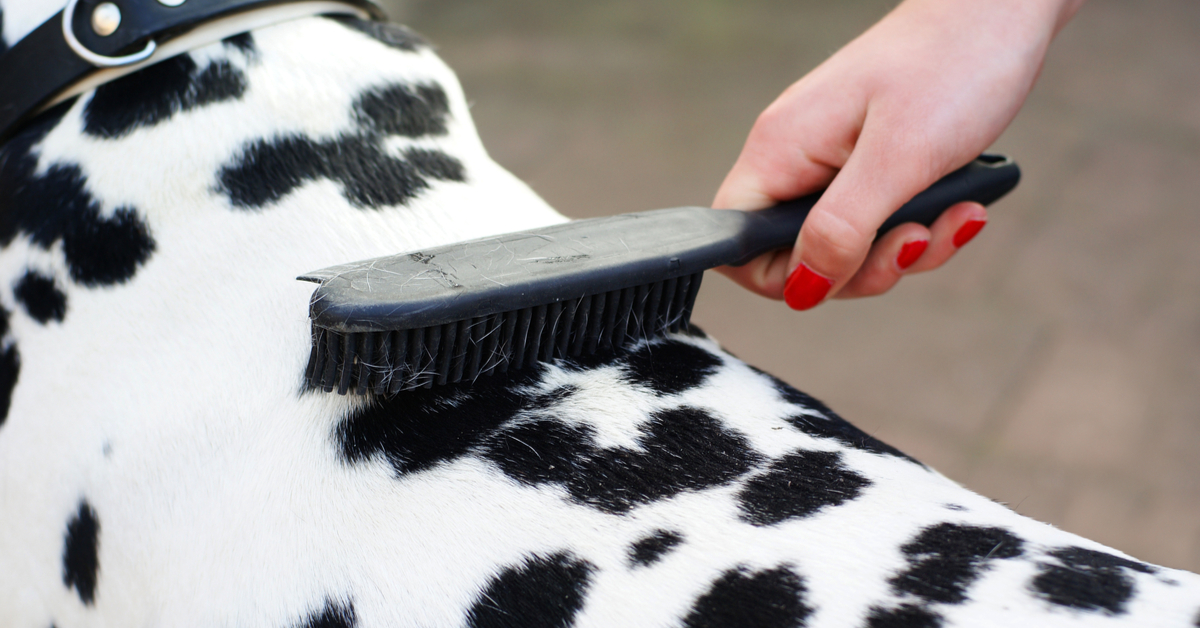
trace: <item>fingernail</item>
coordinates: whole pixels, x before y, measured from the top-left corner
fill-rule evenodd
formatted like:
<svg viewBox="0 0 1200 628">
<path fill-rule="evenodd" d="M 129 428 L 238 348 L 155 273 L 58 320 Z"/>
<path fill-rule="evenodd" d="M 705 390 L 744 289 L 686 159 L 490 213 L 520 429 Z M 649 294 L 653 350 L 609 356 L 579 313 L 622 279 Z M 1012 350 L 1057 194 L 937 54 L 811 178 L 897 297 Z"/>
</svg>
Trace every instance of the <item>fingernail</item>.
<svg viewBox="0 0 1200 628">
<path fill-rule="evenodd" d="M 916 240 L 904 244 L 896 259 L 897 264 L 901 270 L 906 269 L 916 262 L 928 247 L 929 240 Z"/>
<path fill-rule="evenodd" d="M 785 303 L 793 309 L 800 311 L 811 309 L 823 300 L 833 285 L 832 281 L 817 274 L 802 263 L 793 272 L 787 280 L 784 290 Z"/>
<path fill-rule="evenodd" d="M 956 248 L 962 247 L 976 236 L 982 229 L 986 225 L 986 221 L 978 220 L 971 220 L 964 224 L 955 234 L 953 238 L 953 243 Z"/>
</svg>

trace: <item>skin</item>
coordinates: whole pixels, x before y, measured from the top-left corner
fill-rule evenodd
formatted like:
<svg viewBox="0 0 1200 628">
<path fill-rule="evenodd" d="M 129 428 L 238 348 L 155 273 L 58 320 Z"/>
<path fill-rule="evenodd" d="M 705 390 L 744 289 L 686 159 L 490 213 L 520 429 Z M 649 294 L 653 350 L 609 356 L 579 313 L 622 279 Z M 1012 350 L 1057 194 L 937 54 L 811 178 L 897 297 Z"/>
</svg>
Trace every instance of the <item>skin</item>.
<svg viewBox="0 0 1200 628">
<path fill-rule="evenodd" d="M 904 275 L 936 269 L 956 253 L 953 236 L 967 221 L 988 219 L 984 206 L 964 202 L 947 210 L 930 229 L 912 222 L 898 227 L 872 245 L 875 232 L 891 213 L 939 178 L 970 161 L 992 144 L 1017 114 L 1039 74 L 1050 42 L 1085 0 L 906 0 L 879 22 L 790 87 L 759 116 L 738 159 L 719 190 L 712 206 L 731 209 L 757 209 L 829 187 L 806 221 L 794 248 L 766 254 L 741 267 L 721 270 L 748 290 L 775 299 L 783 298 L 786 280 L 801 263 L 833 283 L 827 298 L 851 298 L 885 293 Z M 905 243 L 928 239 L 929 248 L 906 270 L 896 260 Z"/>
</svg>

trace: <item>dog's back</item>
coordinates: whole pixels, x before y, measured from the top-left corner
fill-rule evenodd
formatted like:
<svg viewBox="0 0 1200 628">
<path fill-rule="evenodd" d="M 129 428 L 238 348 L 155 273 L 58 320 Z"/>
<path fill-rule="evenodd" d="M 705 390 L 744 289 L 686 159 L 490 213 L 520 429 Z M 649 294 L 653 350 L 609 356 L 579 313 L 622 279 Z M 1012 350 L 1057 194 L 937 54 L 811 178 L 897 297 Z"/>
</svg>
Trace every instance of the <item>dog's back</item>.
<svg viewBox="0 0 1200 628">
<path fill-rule="evenodd" d="M 47 112 L 0 149 L 0 302 L 6 315 L 0 358 L 0 542 L 0 624 L 7 626 L 178 625 L 298 626 L 607 625 L 899 626 L 1129 623 L 1188 626 L 1200 619 L 1200 577 L 1147 564 L 1017 515 L 968 491 L 852 427 L 813 399 L 743 364 L 703 337 L 678 336 L 612 359 L 558 363 L 537 371 L 381 399 L 306 393 L 301 379 L 309 348 L 307 308 L 311 288 L 294 277 L 323 266 L 563 220 L 485 155 L 454 76 L 419 38 L 406 30 L 347 19 L 307 18 L 275 25 L 182 55 L 100 87 Z M 2 4 L 10 43 L 60 7 Z"/>
</svg>

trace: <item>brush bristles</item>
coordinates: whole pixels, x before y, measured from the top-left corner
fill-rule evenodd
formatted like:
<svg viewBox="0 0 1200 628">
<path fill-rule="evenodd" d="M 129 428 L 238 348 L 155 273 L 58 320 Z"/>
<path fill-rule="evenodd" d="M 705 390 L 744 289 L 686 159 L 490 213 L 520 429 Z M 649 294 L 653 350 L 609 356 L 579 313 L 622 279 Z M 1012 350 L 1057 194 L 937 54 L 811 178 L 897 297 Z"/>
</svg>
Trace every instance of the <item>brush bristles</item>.
<svg viewBox="0 0 1200 628">
<path fill-rule="evenodd" d="M 327 392 L 393 394 L 404 390 L 465 381 L 555 359 L 620 351 L 640 340 L 687 329 L 703 272 L 650 284 L 424 328 L 380 332 L 342 333 L 313 326 L 313 344 L 306 375 L 309 386 Z"/>
</svg>

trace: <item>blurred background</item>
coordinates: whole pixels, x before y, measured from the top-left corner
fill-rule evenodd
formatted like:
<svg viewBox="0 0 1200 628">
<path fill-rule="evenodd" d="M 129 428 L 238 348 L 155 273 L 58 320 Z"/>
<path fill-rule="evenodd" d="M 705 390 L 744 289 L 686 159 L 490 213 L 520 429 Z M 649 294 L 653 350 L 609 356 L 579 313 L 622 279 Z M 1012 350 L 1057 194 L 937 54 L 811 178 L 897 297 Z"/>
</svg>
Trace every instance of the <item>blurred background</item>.
<svg viewBox="0 0 1200 628">
<path fill-rule="evenodd" d="M 1195 0 L 1091 0 L 1054 44 L 1040 82 L 1019 117 L 994 147 L 1017 158 L 1026 173 L 1019 189 L 995 206 L 988 227 L 943 270 L 907 279 L 884 298 L 833 302 L 802 314 L 744 291 L 710 272 L 694 319 L 733 353 L 814 395 L 867 431 L 928 463 L 957 481 L 1021 512 L 1159 564 L 1200 571 L 1200 3 Z M 550 0 L 391 0 L 390 14 L 430 38 L 463 81 L 481 136 L 493 156 L 569 217 L 586 217 L 690 204 L 708 205 L 758 113 L 785 88 L 887 12 L 894 0 L 597 0 L 567 3 Z"/>
</svg>

